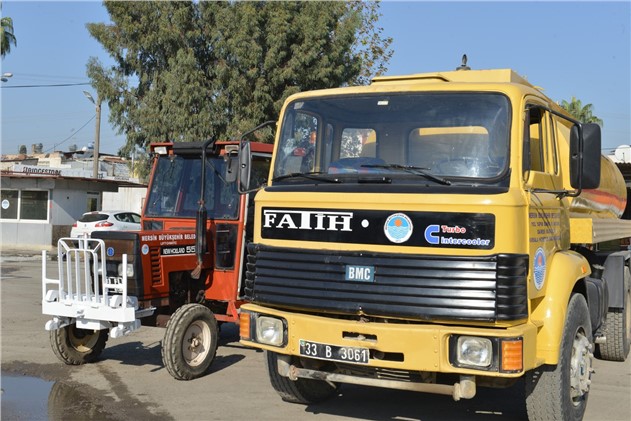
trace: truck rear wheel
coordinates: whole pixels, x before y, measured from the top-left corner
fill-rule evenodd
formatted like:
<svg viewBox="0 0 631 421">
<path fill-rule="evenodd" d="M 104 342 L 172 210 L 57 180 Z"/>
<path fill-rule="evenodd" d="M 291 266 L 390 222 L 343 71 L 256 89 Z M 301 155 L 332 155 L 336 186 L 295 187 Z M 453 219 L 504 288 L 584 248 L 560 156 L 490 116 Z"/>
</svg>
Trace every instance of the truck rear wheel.
<svg viewBox="0 0 631 421">
<path fill-rule="evenodd" d="M 265 351 L 265 362 L 270 380 L 272 386 L 281 397 L 285 401 L 292 403 L 307 404 L 311 404 L 323 401 L 329 398 L 337 392 L 339 385 L 327 381 L 299 378 L 295 381 L 280 375 L 278 371 L 278 354 L 270 351 Z"/>
<path fill-rule="evenodd" d="M 579 294 L 573 294 L 569 303 L 564 327 L 558 364 L 554 366 L 543 366 L 530 371 L 526 375 L 526 405 L 529 420 L 581 420 L 586 407 L 591 379 L 593 354 L 592 335 L 591 323 L 587 304 L 584 297 Z"/>
<path fill-rule="evenodd" d="M 206 307 L 200 304 L 188 304 L 181 307 L 172 315 L 167 324 L 162 347 L 162 360 L 168 372 L 177 380 L 189 380 L 197 378 L 205 374 L 215 357 L 218 343 L 218 325 L 213 313 Z"/>
<path fill-rule="evenodd" d="M 628 267 L 624 267 L 624 283 L 623 308 L 608 312 L 605 322 L 604 327 L 606 342 L 598 345 L 599 354 L 602 359 L 612 361 L 625 361 L 629 353 L 631 338 L 631 303 L 630 276 Z"/>
<path fill-rule="evenodd" d="M 93 362 L 97 359 L 103 350 L 109 337 L 108 333 L 108 329 L 98 330 L 92 330 L 77 328 L 75 323 L 62 328 L 51 330 L 49 336 L 52 350 L 59 359 L 66 364 L 71 365 L 80 365 Z"/>
</svg>

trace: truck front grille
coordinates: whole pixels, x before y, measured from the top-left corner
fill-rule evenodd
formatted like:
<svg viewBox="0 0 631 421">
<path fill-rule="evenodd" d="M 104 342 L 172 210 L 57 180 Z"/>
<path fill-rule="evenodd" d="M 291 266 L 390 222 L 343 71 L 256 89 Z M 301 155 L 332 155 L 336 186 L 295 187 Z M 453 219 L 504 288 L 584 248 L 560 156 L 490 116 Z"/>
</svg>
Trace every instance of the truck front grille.
<svg viewBox="0 0 631 421">
<path fill-rule="evenodd" d="M 396 317 L 419 320 L 448 320 L 511 321 L 527 318 L 527 284 L 528 256 L 520 254 L 500 254 L 478 257 L 461 257 L 350 252 L 321 251 L 271 247 L 250 243 L 246 278 L 245 299 L 259 304 L 306 310 L 325 311 L 348 315 L 363 315 L 379 317 Z M 349 281 L 345 279 L 347 265 L 374 267 L 374 280 L 370 282 Z"/>
</svg>

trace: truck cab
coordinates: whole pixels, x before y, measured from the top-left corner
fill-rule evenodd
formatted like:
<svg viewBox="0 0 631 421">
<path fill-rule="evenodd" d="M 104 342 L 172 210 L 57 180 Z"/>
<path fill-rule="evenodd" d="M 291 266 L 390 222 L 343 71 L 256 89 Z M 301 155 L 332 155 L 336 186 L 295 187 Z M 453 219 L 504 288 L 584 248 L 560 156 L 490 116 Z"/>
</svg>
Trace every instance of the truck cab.
<svg viewBox="0 0 631 421">
<path fill-rule="evenodd" d="M 600 155 L 600 127 L 576 121 L 525 79 L 509 69 L 457 71 L 374 78 L 372 85 L 300 93 L 288 98 L 281 112 L 269 184 L 256 195 L 254 242 L 249 247 L 245 305 L 241 309 L 241 343 L 265 350 L 271 384 L 286 401 L 302 403 L 316 402 L 334 394 L 343 382 L 451 395 L 456 399 L 474 397 L 478 386 L 505 387 L 526 377 L 528 414 L 533 420 L 543 413 L 559 413 L 562 420 L 582 418 L 589 389 L 594 342 L 603 357 L 626 359 L 629 347 L 629 326 L 618 329 L 607 324 L 620 313 L 629 318 L 628 252 L 594 261 L 590 251 L 597 242 L 631 236 L 630 224 L 620 219 L 626 199 L 625 184 L 615 166 Z M 543 394 L 555 387 L 564 398 L 552 402 Z"/>
</svg>

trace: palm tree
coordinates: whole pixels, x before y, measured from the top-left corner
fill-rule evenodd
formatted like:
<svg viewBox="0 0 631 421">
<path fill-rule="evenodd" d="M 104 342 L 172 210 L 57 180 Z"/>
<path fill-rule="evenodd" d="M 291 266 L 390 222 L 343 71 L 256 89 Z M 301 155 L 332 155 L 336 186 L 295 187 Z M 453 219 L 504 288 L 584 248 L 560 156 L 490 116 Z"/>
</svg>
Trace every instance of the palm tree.
<svg viewBox="0 0 631 421">
<path fill-rule="evenodd" d="M 587 104 L 583 106 L 582 102 L 578 99 L 572 96 L 570 103 L 565 100 L 562 101 L 561 106 L 563 108 L 567 111 L 575 118 L 579 121 L 583 123 L 596 123 L 603 127 L 603 121 L 599 118 L 593 114 L 593 104 Z"/>
<path fill-rule="evenodd" d="M 17 44 L 16 38 L 14 34 L 13 22 L 12 18 L 3 16 L 1 19 L 1 57 L 3 58 L 9 53 L 11 48 L 12 43 L 15 47 Z M 2 3 L 0 1 L 0 11 L 2 7 Z"/>
</svg>

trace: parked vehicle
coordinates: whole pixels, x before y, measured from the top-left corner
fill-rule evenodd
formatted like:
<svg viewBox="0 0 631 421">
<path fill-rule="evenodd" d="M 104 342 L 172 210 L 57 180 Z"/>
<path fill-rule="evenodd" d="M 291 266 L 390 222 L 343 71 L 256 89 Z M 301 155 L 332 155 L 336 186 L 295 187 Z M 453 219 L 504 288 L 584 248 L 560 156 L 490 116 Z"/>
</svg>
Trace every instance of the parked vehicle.
<svg viewBox="0 0 631 421">
<path fill-rule="evenodd" d="M 630 251 L 597 252 L 600 243 L 631 236 L 631 221 L 621 219 L 627 196 L 624 179 L 616 166 L 601 154 L 600 126 L 578 122 L 539 89 L 509 69 L 494 70 L 468 70 L 375 78 L 371 85 L 299 93 L 287 98 L 279 119 L 270 184 L 256 194 L 254 241 L 249 247 L 245 300 L 240 316 L 241 344 L 264 350 L 271 384 L 285 401 L 309 404 L 337 395 L 340 384 L 349 383 L 451 395 L 455 400 L 474 398 L 478 387 L 507 387 L 524 378 L 527 412 L 530 420 L 580 420 L 584 414 L 592 380 L 594 355 L 607 360 L 625 361 L 631 336 Z M 312 155 L 302 145 L 315 132 Z"/>
<path fill-rule="evenodd" d="M 135 212 L 122 211 L 97 211 L 84 213 L 78 221 L 74 223 L 69 236 L 74 238 L 81 237 L 90 237 L 94 231 L 139 231 L 141 228 L 141 216 Z"/>
<path fill-rule="evenodd" d="M 142 325 L 166 327 L 162 348 L 163 364 L 175 379 L 188 380 L 204 375 L 214 359 L 218 343 L 218 330 L 221 323 L 238 321 L 238 309 L 242 303 L 246 248 L 252 237 L 253 195 L 240 193 L 235 185 L 240 141 L 213 142 L 152 143 L 153 167 L 142 217 L 142 229 L 138 231 L 96 231 L 87 239 L 63 238 L 58 241 L 59 280 L 43 276 L 42 312 L 53 317 L 46 324 L 53 352 L 66 364 L 77 365 L 92 362 L 101 354 L 109 337 L 116 338 L 134 331 Z M 250 143 L 254 166 L 253 183 L 259 185 L 267 180 L 271 158 L 272 144 Z"/>
</svg>

